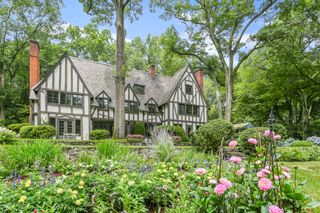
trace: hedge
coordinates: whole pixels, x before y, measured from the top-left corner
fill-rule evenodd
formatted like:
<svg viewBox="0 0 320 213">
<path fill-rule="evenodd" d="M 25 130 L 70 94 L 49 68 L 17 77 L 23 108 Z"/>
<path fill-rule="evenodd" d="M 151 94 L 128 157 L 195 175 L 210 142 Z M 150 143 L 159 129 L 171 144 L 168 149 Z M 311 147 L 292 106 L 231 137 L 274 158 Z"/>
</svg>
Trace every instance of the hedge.
<svg viewBox="0 0 320 213">
<path fill-rule="evenodd" d="M 291 147 L 309 147 L 316 146 L 316 144 L 314 144 L 314 143 L 310 141 L 297 140 L 293 142 L 290 146 Z"/>
<path fill-rule="evenodd" d="M 97 130 L 93 130 L 89 132 L 89 136 L 90 140 L 102 140 L 106 139 L 110 137 L 110 132 L 108 130 L 102 129 L 95 129 Z"/>
<path fill-rule="evenodd" d="M 48 139 L 53 138 L 56 134 L 56 130 L 53 126 L 49 125 L 41 125 L 37 126 L 25 126 L 21 127 L 20 132 L 20 137 L 22 138 L 26 138 L 43 139 Z"/>
<path fill-rule="evenodd" d="M 28 123 L 18 123 L 14 124 L 11 124 L 7 126 L 7 128 L 17 133 L 19 133 L 21 128 L 21 127 L 25 126 L 29 126 L 32 124 Z"/>
<path fill-rule="evenodd" d="M 283 161 L 293 162 L 294 161 L 316 161 L 320 160 L 320 147 L 278 147 L 277 150 L 277 152 L 280 156 L 278 160 Z"/>
<path fill-rule="evenodd" d="M 135 121 L 134 130 L 134 134 L 141 135 L 145 135 L 145 127 L 143 122 L 139 121 L 137 121 L 136 123 Z"/>
</svg>

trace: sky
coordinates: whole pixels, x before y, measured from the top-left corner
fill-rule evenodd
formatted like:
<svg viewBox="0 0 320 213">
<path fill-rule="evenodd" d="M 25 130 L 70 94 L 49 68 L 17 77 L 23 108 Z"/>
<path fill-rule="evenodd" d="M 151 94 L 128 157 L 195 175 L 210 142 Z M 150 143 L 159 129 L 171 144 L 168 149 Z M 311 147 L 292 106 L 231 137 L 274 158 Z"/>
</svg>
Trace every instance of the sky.
<svg viewBox="0 0 320 213">
<path fill-rule="evenodd" d="M 128 39 L 132 39 L 135 37 L 139 36 L 143 39 L 145 39 L 149 33 L 154 36 L 159 35 L 167 30 L 166 29 L 172 25 L 174 25 L 179 32 L 183 32 L 184 28 L 182 24 L 177 21 L 165 21 L 160 18 L 161 12 L 159 10 L 155 13 L 151 13 L 149 8 L 148 1 L 144 0 L 143 3 L 143 15 L 139 17 L 140 18 L 132 23 L 126 21 L 125 24 Z M 77 0 L 64 0 L 64 6 L 62 10 L 62 18 L 64 22 L 81 27 L 83 27 L 90 22 L 91 17 L 84 12 L 82 4 Z M 110 29 L 115 34 L 115 27 L 106 25 L 100 27 Z"/>
</svg>

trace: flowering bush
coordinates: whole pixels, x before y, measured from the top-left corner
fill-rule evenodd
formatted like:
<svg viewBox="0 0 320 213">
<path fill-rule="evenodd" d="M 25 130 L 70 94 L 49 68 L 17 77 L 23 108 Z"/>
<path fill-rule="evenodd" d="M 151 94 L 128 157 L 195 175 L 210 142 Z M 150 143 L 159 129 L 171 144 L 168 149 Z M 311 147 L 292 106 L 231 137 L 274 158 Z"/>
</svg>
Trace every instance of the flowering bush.
<svg viewBox="0 0 320 213">
<path fill-rule="evenodd" d="M 143 142 L 144 138 L 144 135 L 136 134 L 131 134 L 127 135 L 127 138 L 128 142 Z"/>
<path fill-rule="evenodd" d="M 0 144 L 5 144 L 12 143 L 16 137 L 17 137 L 15 132 L 11 130 L 7 129 L 3 127 L 0 127 Z"/>
</svg>

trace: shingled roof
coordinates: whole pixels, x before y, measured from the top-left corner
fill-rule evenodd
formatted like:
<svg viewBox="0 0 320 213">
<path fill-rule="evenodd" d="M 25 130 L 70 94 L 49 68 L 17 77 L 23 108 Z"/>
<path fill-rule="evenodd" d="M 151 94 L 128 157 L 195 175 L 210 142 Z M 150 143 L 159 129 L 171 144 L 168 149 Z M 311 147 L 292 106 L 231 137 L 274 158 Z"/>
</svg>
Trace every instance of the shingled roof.
<svg viewBox="0 0 320 213">
<path fill-rule="evenodd" d="M 141 95 L 137 94 L 140 104 L 140 110 L 147 110 L 146 103 L 152 98 L 156 101 L 159 106 L 167 102 L 186 70 L 188 66 L 186 66 L 178 71 L 174 76 L 170 77 L 164 76 L 157 74 L 155 78 L 151 78 L 147 72 L 138 70 L 132 70 L 128 72 L 128 76 L 126 78 L 126 85 L 130 84 L 132 87 L 134 84 L 145 85 L 145 94 Z M 69 57 L 75 66 L 84 82 L 91 93 L 96 98 L 100 93 L 104 91 L 111 99 L 111 100 L 115 100 L 115 90 L 114 73 L 115 67 L 114 65 L 106 64 L 74 57 Z M 114 106 L 115 101 L 111 101 L 111 106 Z"/>
</svg>

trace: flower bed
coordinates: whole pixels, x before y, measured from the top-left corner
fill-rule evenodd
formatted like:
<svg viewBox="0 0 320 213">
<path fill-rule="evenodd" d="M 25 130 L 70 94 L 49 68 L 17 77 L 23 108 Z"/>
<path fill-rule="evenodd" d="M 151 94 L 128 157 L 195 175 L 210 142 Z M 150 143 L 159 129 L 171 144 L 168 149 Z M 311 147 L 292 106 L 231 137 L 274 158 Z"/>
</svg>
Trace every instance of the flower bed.
<svg viewBox="0 0 320 213">
<path fill-rule="evenodd" d="M 144 137 L 143 135 L 135 134 L 131 134 L 127 135 L 127 141 L 130 142 L 137 142 L 142 143 L 144 141 Z"/>
</svg>

